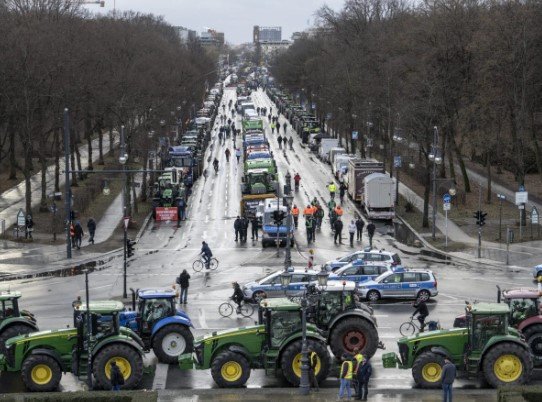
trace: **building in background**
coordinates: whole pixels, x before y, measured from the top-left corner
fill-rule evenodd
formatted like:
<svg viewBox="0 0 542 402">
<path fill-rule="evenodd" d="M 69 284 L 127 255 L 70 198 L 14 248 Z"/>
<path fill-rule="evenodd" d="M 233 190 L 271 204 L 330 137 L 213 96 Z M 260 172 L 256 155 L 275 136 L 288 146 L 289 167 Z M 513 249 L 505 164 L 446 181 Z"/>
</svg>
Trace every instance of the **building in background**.
<svg viewBox="0 0 542 402">
<path fill-rule="evenodd" d="M 200 37 L 200 43 L 204 46 L 214 47 L 221 48 L 224 44 L 225 39 L 223 32 L 218 32 L 213 29 L 208 29 L 205 31 L 201 32 Z"/>
<path fill-rule="evenodd" d="M 253 33 L 253 44 L 260 43 L 277 43 L 282 42 L 282 27 L 266 27 L 254 26 Z"/>
<path fill-rule="evenodd" d="M 180 26 L 176 26 L 172 28 L 174 28 L 177 34 L 183 43 L 185 43 L 189 41 L 195 40 L 198 38 L 197 33 L 195 30 L 191 30 L 187 28 Z"/>
</svg>

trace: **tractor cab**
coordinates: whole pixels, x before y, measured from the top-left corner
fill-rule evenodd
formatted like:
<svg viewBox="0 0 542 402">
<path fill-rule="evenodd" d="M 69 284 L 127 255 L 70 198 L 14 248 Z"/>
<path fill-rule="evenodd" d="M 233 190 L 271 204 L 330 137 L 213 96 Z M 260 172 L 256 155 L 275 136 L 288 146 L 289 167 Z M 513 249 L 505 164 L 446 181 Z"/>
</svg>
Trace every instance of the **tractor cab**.
<svg viewBox="0 0 542 402">
<path fill-rule="evenodd" d="M 510 308 L 510 325 L 517 327 L 525 320 L 536 316 L 541 315 L 542 306 L 540 300 L 540 294 L 537 288 L 520 288 L 508 290 L 502 290 L 497 285 L 498 291 L 498 302 L 504 301 Z"/>
<path fill-rule="evenodd" d="M 489 303 L 478 303 L 473 305 L 467 304 L 467 320 L 469 332 L 469 348 L 471 353 L 481 353 L 490 340 L 495 337 L 504 336 L 508 335 L 509 331 L 508 322 L 509 309 L 508 305 Z"/>
<path fill-rule="evenodd" d="M 154 289 L 138 290 L 138 297 L 137 310 L 140 317 L 138 330 L 143 335 L 151 333 L 154 325 L 159 321 L 165 318 L 173 316 L 176 312 L 175 307 L 175 303 L 176 293 L 173 291 L 162 291 Z"/>
<path fill-rule="evenodd" d="M 21 293 L 17 291 L 13 292 L 1 292 L 0 295 L 1 308 L 0 309 L 0 320 L 12 318 L 19 317 L 20 315 L 18 304 L 18 300 L 21 296 Z"/>
<path fill-rule="evenodd" d="M 265 326 L 266 342 L 268 349 L 275 349 L 281 345 L 284 340 L 294 332 L 301 330 L 301 311 L 300 304 L 292 301 L 287 298 L 275 298 L 273 299 L 265 299 L 261 301 L 259 311 L 259 324 Z"/>
<path fill-rule="evenodd" d="M 21 296 L 21 292 L 15 291 L 2 291 L 0 295 L 0 353 L 5 353 L 5 344 L 8 339 L 20 335 L 38 331 L 38 329 L 34 315 L 28 311 L 19 309 L 18 301 Z"/>
</svg>

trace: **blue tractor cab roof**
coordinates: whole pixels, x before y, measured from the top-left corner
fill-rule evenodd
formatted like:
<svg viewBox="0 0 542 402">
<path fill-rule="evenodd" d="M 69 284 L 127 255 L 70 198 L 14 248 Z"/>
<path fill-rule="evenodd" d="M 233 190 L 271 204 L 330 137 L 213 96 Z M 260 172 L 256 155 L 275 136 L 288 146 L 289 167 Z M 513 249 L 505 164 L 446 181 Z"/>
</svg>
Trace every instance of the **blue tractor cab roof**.
<svg viewBox="0 0 542 402">
<path fill-rule="evenodd" d="M 172 298 L 176 297 L 176 292 L 172 289 L 163 288 L 161 289 L 150 288 L 146 289 L 140 289 L 138 292 L 138 297 L 142 299 L 168 298 Z"/>
</svg>

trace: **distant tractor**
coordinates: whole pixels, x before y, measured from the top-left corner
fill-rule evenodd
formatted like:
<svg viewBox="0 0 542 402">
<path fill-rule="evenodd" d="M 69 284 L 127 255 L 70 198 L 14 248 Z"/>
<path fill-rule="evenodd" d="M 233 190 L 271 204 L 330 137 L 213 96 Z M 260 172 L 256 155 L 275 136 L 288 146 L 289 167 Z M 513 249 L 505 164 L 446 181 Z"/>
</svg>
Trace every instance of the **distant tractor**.
<svg viewBox="0 0 542 402">
<path fill-rule="evenodd" d="M 18 300 L 21 296 L 21 292 L 15 291 L 0 292 L 0 301 L 1 305 L 0 310 L 0 353 L 4 355 L 6 351 L 5 346 L 6 341 L 11 338 L 16 336 L 38 331 L 38 327 L 34 315 L 28 311 L 19 309 Z"/>
<path fill-rule="evenodd" d="M 133 311 L 125 311 L 120 314 L 120 325 L 130 328 L 142 338 L 146 350 L 152 349 L 160 362 L 170 364 L 177 363 L 177 359 L 180 354 L 191 352 L 193 347 L 193 336 L 190 329 L 193 325 L 187 314 L 181 310 L 177 310 L 175 306 L 176 294 L 172 289 L 142 289 L 137 291 L 137 303 L 134 296 Z"/>
<path fill-rule="evenodd" d="M 482 374 L 488 383 L 495 388 L 503 386 L 524 384 L 529 381 L 533 368 L 533 359 L 528 345 L 514 328 L 509 326 L 510 309 L 506 304 L 486 303 L 479 303 L 472 305 L 468 305 L 466 311 L 466 327 L 425 332 L 402 338 L 398 342 L 399 356 L 392 352 L 383 355 L 384 368 L 395 368 L 411 369 L 415 383 L 422 388 L 436 388 L 441 386 L 442 368 L 446 357 L 455 364 L 460 374 L 466 377 L 476 377 Z"/>
<path fill-rule="evenodd" d="M 36 332 L 11 338 L 6 343 L 6 354 L 0 355 L 0 371 L 20 372 L 26 388 L 31 391 L 52 391 L 57 389 L 63 373 L 71 372 L 81 380 L 86 380 L 88 375 L 93 375 L 95 387 L 99 389 L 111 389 L 111 362 L 116 362 L 124 379 L 123 389 L 134 389 L 140 384 L 143 374 L 143 342 L 134 332 L 119 325 L 119 313 L 124 310 L 124 305 L 117 301 L 96 301 L 90 303 L 88 312 L 85 303 L 76 308 L 74 315 L 75 328 L 66 328 L 57 330 Z M 88 360 L 89 353 L 91 355 L 92 373 L 89 373 Z M 88 324 L 90 320 L 91 336 L 88 336 Z"/>
</svg>

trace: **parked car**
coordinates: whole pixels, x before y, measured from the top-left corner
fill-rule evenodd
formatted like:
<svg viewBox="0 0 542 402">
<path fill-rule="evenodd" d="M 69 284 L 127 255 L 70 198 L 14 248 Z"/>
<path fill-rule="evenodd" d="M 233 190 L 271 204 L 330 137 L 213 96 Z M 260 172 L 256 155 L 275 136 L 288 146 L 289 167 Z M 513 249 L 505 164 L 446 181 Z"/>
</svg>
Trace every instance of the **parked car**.
<svg viewBox="0 0 542 402">
<path fill-rule="evenodd" d="M 307 284 L 317 281 L 317 271 L 311 270 L 306 271 L 304 270 L 291 270 L 292 276 L 290 285 L 286 288 L 282 286 L 280 276 L 284 272 L 281 270 L 273 273 L 259 280 L 245 284 L 242 288 L 246 298 L 257 302 L 264 298 L 292 296 L 299 296 L 304 292 Z"/>
<path fill-rule="evenodd" d="M 438 295 L 437 284 L 437 280 L 432 271 L 424 270 L 406 270 L 402 272 L 386 272 L 375 279 L 366 281 L 358 284 L 358 293 L 361 297 L 373 302 L 383 298 L 407 298 L 412 299 L 421 298 L 425 300 Z"/>
<path fill-rule="evenodd" d="M 329 275 L 329 281 L 343 280 L 352 281 L 358 283 L 374 279 L 383 274 L 389 272 L 399 272 L 404 271 L 403 266 L 391 266 L 386 263 L 381 262 L 365 263 L 364 260 L 358 259 L 338 269 Z"/>
<path fill-rule="evenodd" d="M 324 264 L 324 268 L 328 271 L 334 271 L 356 260 L 362 259 L 366 264 L 375 263 L 384 263 L 391 267 L 397 266 L 401 265 L 401 259 L 397 253 L 387 251 L 380 249 L 382 250 L 366 248 L 366 249 L 352 253 L 334 260 L 329 261 Z"/>
</svg>

